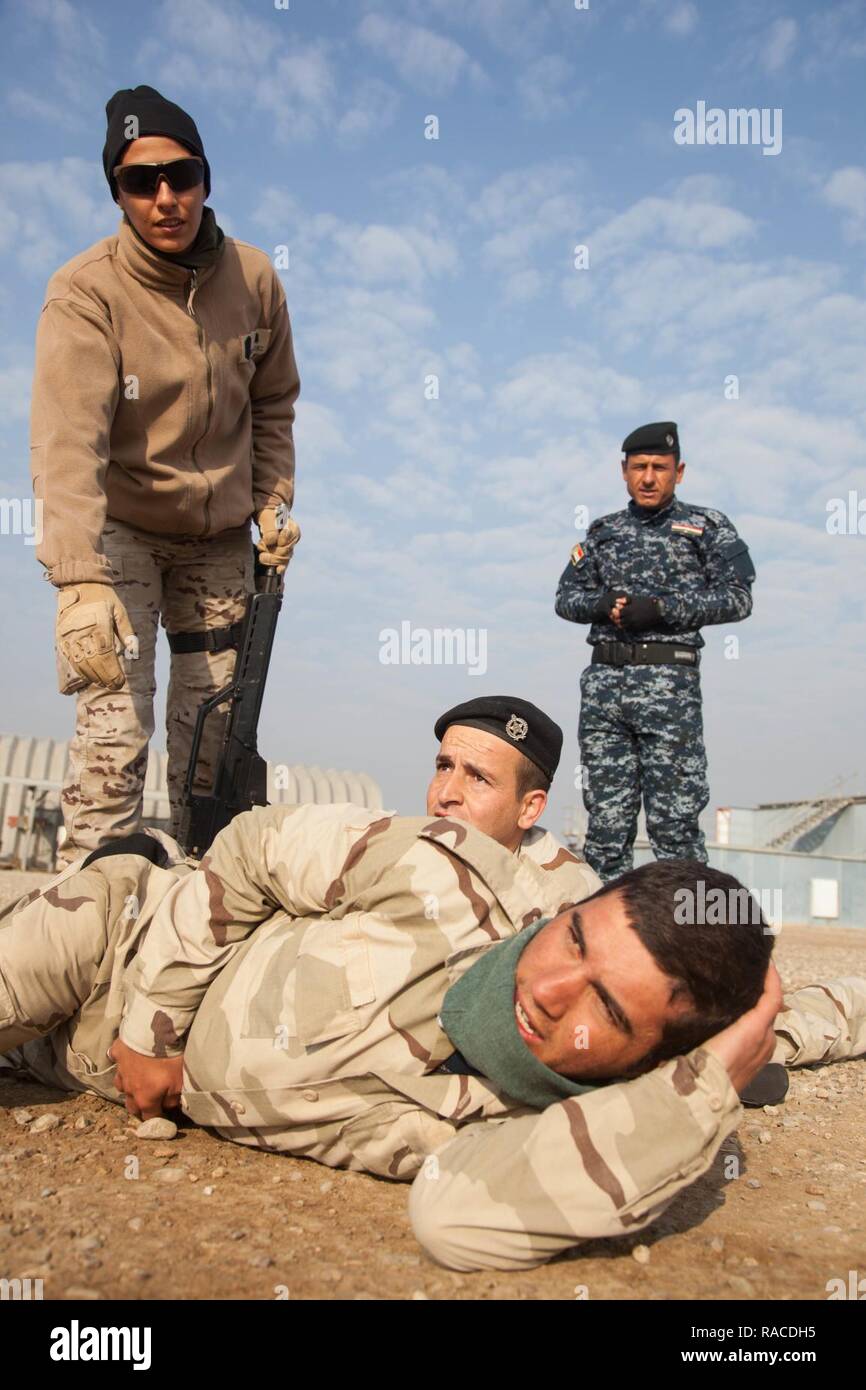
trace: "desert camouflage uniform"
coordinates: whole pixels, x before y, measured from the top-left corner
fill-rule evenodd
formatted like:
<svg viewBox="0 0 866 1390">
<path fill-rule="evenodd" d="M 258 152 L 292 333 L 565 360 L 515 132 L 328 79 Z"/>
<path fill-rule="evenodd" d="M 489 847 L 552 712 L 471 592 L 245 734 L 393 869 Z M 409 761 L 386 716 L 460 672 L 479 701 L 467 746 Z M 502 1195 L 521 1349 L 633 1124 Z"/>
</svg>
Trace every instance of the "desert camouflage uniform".
<svg viewBox="0 0 866 1390">
<path fill-rule="evenodd" d="M 76 730 L 69 747 L 69 768 L 61 799 L 67 838 L 57 855 L 58 868 L 67 865 L 98 846 L 138 830 L 150 739 L 154 731 L 155 659 L 159 619 L 170 634 L 228 629 L 243 617 L 247 594 L 253 587 L 253 549 L 248 525 L 209 539 L 152 535 L 111 519 L 102 532 L 103 549 L 116 574 L 115 590 L 124 604 L 141 647 L 138 661 L 120 658 L 127 680 L 118 692 L 90 684 L 77 695 Z M 171 832 L 177 833 L 179 803 L 189 758 L 196 715 L 200 704 L 231 681 L 236 657 L 235 646 L 220 651 L 172 652 L 166 704 L 166 725 Z M 206 721 L 196 769 L 195 791 L 209 791 L 228 713 L 228 707 L 213 711 Z"/>
<path fill-rule="evenodd" d="M 586 896 L 601 886 L 601 882 L 583 859 L 564 847 L 554 835 L 540 826 L 534 826 L 524 833 L 521 843 L 516 852 L 518 858 L 529 859 L 550 871 L 557 870 L 562 864 L 581 863 L 586 883 L 591 885 L 582 896 Z"/>
<path fill-rule="evenodd" d="M 534 1111 L 481 1077 L 437 1072 L 454 1048 L 436 1020 L 446 991 L 490 945 L 588 895 L 597 881 L 583 866 L 565 859 L 554 869 L 513 854 L 466 824 L 448 819 L 400 818 L 351 806 L 256 809 L 238 817 L 219 835 L 199 868 L 162 869 L 134 856 L 107 857 L 51 886 L 0 923 L 0 1048 L 46 1081 L 117 1097 L 106 1052 L 117 1033 L 135 1050 L 158 1057 L 185 1052 L 183 1106 L 190 1118 L 237 1142 L 414 1183 L 409 1206 L 415 1234 L 432 1256 L 451 1267 L 516 1269 L 537 1264 L 587 1238 L 635 1232 L 654 1219 L 682 1189 L 706 1171 L 741 1115 L 738 1099 L 720 1062 L 702 1047 L 643 1076 Z M 802 1060 L 849 1056 L 866 1048 L 866 981 L 850 980 L 790 997 L 782 1036 Z"/>
</svg>

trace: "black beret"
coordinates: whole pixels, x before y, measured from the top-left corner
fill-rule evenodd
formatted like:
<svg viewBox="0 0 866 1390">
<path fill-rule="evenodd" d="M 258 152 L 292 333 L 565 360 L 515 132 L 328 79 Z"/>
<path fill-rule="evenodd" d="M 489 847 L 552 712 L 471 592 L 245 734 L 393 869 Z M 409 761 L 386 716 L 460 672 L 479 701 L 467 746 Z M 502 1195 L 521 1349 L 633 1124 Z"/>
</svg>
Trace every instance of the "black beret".
<svg viewBox="0 0 866 1390">
<path fill-rule="evenodd" d="M 137 137 L 162 135 L 175 140 L 203 159 L 205 196 L 209 196 L 211 184 L 210 168 L 204 152 L 202 140 L 194 120 L 180 107 L 164 97 L 154 88 L 143 85 L 132 89 L 119 89 L 109 100 L 106 106 L 107 132 L 103 155 L 103 167 L 112 195 L 116 199 L 116 183 L 112 171 L 119 163 L 126 145 L 130 142 L 128 121 L 131 116 L 136 120 Z"/>
<path fill-rule="evenodd" d="M 434 727 L 435 736 L 441 741 L 447 729 L 455 724 L 479 728 L 496 736 L 517 749 L 540 769 L 551 781 L 559 764 L 563 741 L 563 733 L 560 727 L 538 707 L 525 700 L 504 696 L 478 697 L 456 706 L 440 716 Z"/>
<path fill-rule="evenodd" d="M 677 424 L 671 421 L 663 421 L 644 425 L 631 432 L 623 442 L 622 449 L 624 454 L 635 452 L 653 454 L 673 453 L 679 459 L 680 453 Z"/>
</svg>

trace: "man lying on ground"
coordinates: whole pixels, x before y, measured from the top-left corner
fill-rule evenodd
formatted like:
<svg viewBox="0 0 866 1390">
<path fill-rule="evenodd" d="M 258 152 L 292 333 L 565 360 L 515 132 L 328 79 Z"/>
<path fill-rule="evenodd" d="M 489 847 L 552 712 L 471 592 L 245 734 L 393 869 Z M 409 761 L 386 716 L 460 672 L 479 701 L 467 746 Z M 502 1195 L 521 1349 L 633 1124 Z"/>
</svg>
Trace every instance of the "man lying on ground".
<svg viewBox="0 0 866 1390">
<path fill-rule="evenodd" d="M 456 1269 L 530 1267 L 586 1239 L 639 1231 L 708 1168 L 740 1117 L 738 1094 L 772 1055 L 791 1063 L 850 1057 L 866 1049 L 866 981 L 854 978 L 796 992 L 783 1002 L 761 913 L 720 926 L 682 923 L 681 895 L 738 894 L 737 880 L 689 860 L 649 864 L 564 907 L 556 874 L 463 821 L 445 816 L 403 818 L 347 805 L 258 808 L 236 818 L 217 838 L 199 868 L 180 874 L 132 853 L 101 857 L 22 904 L 0 924 L 0 1051 L 45 1082 L 121 1100 L 145 1118 L 179 1102 L 189 1118 L 234 1141 L 414 1183 L 409 1205 L 414 1232 L 432 1257 Z"/>
</svg>

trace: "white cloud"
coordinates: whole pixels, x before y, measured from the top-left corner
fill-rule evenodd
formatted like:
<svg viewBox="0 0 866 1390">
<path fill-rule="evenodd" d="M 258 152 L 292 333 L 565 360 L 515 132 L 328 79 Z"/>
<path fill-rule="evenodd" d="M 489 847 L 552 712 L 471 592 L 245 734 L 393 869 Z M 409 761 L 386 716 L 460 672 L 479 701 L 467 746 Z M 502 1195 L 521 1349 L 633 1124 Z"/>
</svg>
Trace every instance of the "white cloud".
<svg viewBox="0 0 866 1390">
<path fill-rule="evenodd" d="M 558 22 L 561 32 L 574 33 L 574 26 L 592 24 L 595 19 L 591 11 L 577 13 L 570 4 L 564 10 L 560 0 L 470 0 L 409 0 L 408 9 L 414 18 L 428 22 L 434 14 L 456 27 L 470 28 L 480 32 L 491 46 L 516 58 L 525 59 L 526 55 L 536 53 L 549 41 L 553 26 Z"/>
<path fill-rule="evenodd" d="M 503 222 L 529 213 L 543 200 L 561 193 L 577 183 L 580 170 L 575 166 L 551 162 L 510 169 L 486 184 L 468 209 L 473 219 L 482 223 Z"/>
<path fill-rule="evenodd" d="M 810 8 L 807 24 L 805 71 L 810 77 L 831 67 L 839 68 L 845 62 L 857 61 L 866 55 L 866 15 L 861 0 L 841 0 L 841 3 L 818 5 Z"/>
<path fill-rule="evenodd" d="M 389 125 L 396 110 L 396 96 L 385 83 L 363 76 L 346 81 L 338 76 L 333 46 L 325 41 L 302 42 L 287 22 L 285 12 L 264 9 L 265 19 L 232 0 L 166 0 L 158 8 L 152 34 L 142 44 L 139 57 L 141 65 L 159 73 L 160 89 L 171 95 L 189 91 L 207 100 L 209 119 L 229 124 L 239 115 L 265 112 L 273 136 L 281 143 L 303 143 L 329 132 L 351 143 Z"/>
<path fill-rule="evenodd" d="M 32 362 L 25 366 L 16 365 L 0 369 L 0 417 L 5 425 L 14 422 L 26 421 L 29 416 L 29 408 L 32 377 Z"/>
<path fill-rule="evenodd" d="M 845 233 L 852 241 L 862 239 L 866 233 L 866 169 L 858 166 L 848 166 L 834 172 L 823 187 L 822 196 L 826 202 L 842 211 L 846 215 L 843 224 Z"/>
<path fill-rule="evenodd" d="M 381 80 L 373 78 L 364 78 L 359 83 L 352 97 L 352 104 L 341 116 L 337 124 L 337 133 L 349 142 L 362 139 L 373 132 L 383 130 L 392 124 L 400 103 L 399 97 L 393 88 Z"/>
<path fill-rule="evenodd" d="M 446 352 L 449 365 L 467 374 L 477 375 L 483 365 L 481 357 L 476 347 L 467 341 L 455 345 Z"/>
<path fill-rule="evenodd" d="M 456 249 L 450 240 L 410 226 L 400 227 L 374 224 L 359 228 L 346 223 L 333 237 L 336 249 L 343 259 L 343 273 L 355 283 L 372 284 L 403 283 L 418 286 L 430 276 L 453 270 L 457 263 Z"/>
<path fill-rule="evenodd" d="M 52 100 L 26 89 L 12 86 L 7 92 L 6 100 L 14 111 L 56 124 L 58 130 L 72 126 L 77 129 L 92 122 L 94 89 L 112 90 L 106 40 L 99 26 L 85 11 L 66 0 L 29 0 L 26 5 L 16 7 L 23 43 L 38 47 L 41 88 L 52 93 Z"/>
<path fill-rule="evenodd" d="M 523 110 L 530 119 L 544 120 L 563 115 L 572 107 L 577 94 L 575 69 L 559 54 L 548 54 L 534 61 L 518 75 L 517 90 Z"/>
<path fill-rule="evenodd" d="M 376 185 L 377 193 L 383 194 L 388 203 L 401 215 L 406 207 L 413 209 L 415 215 L 441 219 L 447 226 L 464 219 L 468 194 L 463 175 L 431 164 L 420 164 L 398 170 L 383 177 Z"/>
<path fill-rule="evenodd" d="M 692 33 L 697 26 L 699 17 L 697 8 L 692 0 L 640 0 L 637 12 L 633 7 L 633 0 L 627 0 L 628 8 L 625 24 L 627 29 L 632 29 L 643 23 L 658 23 L 669 33 L 684 37 Z"/>
<path fill-rule="evenodd" d="M 303 455 L 305 468 L 318 472 L 321 466 L 333 466 L 334 460 L 345 455 L 349 448 L 340 423 L 340 417 L 332 408 L 307 399 L 302 395 L 298 402 L 294 433 L 299 452 Z"/>
<path fill-rule="evenodd" d="M 580 173 L 579 166 L 549 163 L 508 171 L 485 186 L 469 208 L 470 218 L 493 231 L 480 247 L 481 258 L 510 272 L 527 269 L 526 260 L 548 242 L 556 242 L 550 257 L 551 269 L 568 259 L 581 227 L 581 204 L 576 191 Z"/>
<path fill-rule="evenodd" d="M 303 358 L 313 366 L 317 379 L 330 390 L 345 393 L 366 389 L 368 405 L 364 407 L 374 415 L 387 384 L 403 379 L 403 373 L 415 371 L 420 395 L 424 364 L 423 336 L 435 320 L 430 309 L 413 298 L 389 289 L 368 289 L 340 283 L 334 286 L 323 285 L 310 299 L 310 311 L 305 317 Z"/>
<path fill-rule="evenodd" d="M 202 80 L 212 77 L 221 88 L 230 78 L 232 67 L 242 76 L 248 70 L 266 67 L 270 58 L 280 54 L 284 17 L 276 14 L 266 22 L 230 0 L 221 4 L 208 0 L 172 0 L 161 5 L 159 28 L 172 41 L 185 40 L 189 50 L 208 63 L 208 71 L 202 73 Z"/>
<path fill-rule="evenodd" d="M 642 397 L 642 389 L 639 382 L 612 368 L 601 364 L 584 350 L 542 354 L 524 360 L 494 393 L 494 401 L 497 411 L 512 422 L 512 428 L 530 427 L 557 421 L 578 421 L 596 422 L 613 408 L 626 413 L 637 409 Z"/>
<path fill-rule="evenodd" d="M 259 203 L 252 215 L 252 220 L 276 234 L 286 231 L 288 227 L 296 225 L 302 218 L 302 209 L 296 198 L 281 186 L 267 185 L 261 194 Z"/>
<path fill-rule="evenodd" d="M 346 491 L 357 496 L 377 512 L 393 519 L 431 523 L 433 519 L 447 516 L 451 524 L 471 521 L 471 509 L 465 500 L 455 497 L 451 483 L 430 470 L 425 461 L 421 466 L 403 465 L 381 477 L 366 477 L 360 473 L 350 476 L 345 483 Z"/>
<path fill-rule="evenodd" d="M 503 291 L 507 301 L 514 303 L 525 304 L 538 297 L 545 284 L 545 278 L 535 267 L 529 267 L 522 270 L 515 271 L 506 278 Z"/>
<path fill-rule="evenodd" d="M 664 21 L 664 25 L 667 31 L 677 35 L 685 36 L 693 32 L 698 22 L 698 11 L 692 0 L 677 0 L 667 12 Z"/>
<path fill-rule="evenodd" d="M 769 30 L 763 47 L 762 63 L 767 72 L 774 73 L 785 67 L 793 53 L 799 34 L 799 27 L 795 18 L 783 17 L 774 21 Z"/>
<path fill-rule="evenodd" d="M 69 108 L 56 101 L 48 101 L 32 92 L 19 88 L 11 87 L 6 94 L 6 103 L 13 116 L 28 120 L 32 118 L 38 120 L 52 123 L 59 129 L 76 122 L 71 121 Z"/>
<path fill-rule="evenodd" d="M 554 195 L 544 200 L 530 217 L 505 225 L 501 231 L 488 238 L 481 246 L 482 258 L 507 267 L 518 261 L 524 262 L 529 255 L 538 252 L 541 244 L 555 237 L 560 244 L 554 254 L 557 262 L 565 259 L 570 255 L 572 235 L 577 224 L 577 207 L 575 201 L 567 195 Z"/>
<path fill-rule="evenodd" d="M 865 305 L 852 296 L 839 295 L 840 271 L 832 264 L 775 255 L 770 261 L 743 259 L 743 248 L 756 241 L 763 227 L 731 205 L 723 181 L 702 177 L 684 180 L 664 198 L 643 198 L 585 236 L 590 249 L 590 270 L 565 275 L 561 281 L 563 297 L 583 318 L 604 300 L 604 334 L 618 352 L 629 351 L 640 341 L 651 362 L 675 352 L 686 380 L 717 373 L 720 382 L 727 373 L 747 374 L 753 391 L 756 375 L 772 396 L 807 387 L 813 398 L 844 400 L 864 374 L 857 353 L 866 347 Z M 858 207 L 859 180 L 840 181 L 835 196 L 845 196 L 852 217 Z"/>
<path fill-rule="evenodd" d="M 591 254 L 603 257 L 615 256 L 646 242 L 671 248 L 694 249 L 712 249 L 726 247 L 754 236 L 756 227 L 752 219 L 733 208 L 695 195 L 690 188 L 681 186 L 670 196 L 662 198 L 652 196 L 644 198 L 591 234 L 588 239 Z"/>
<path fill-rule="evenodd" d="M 335 108 L 338 83 L 329 58 L 322 45 L 298 46 L 297 49 L 279 58 L 271 72 L 264 73 L 257 81 L 255 95 L 258 104 L 270 113 L 274 133 L 279 139 L 309 141 L 321 130 L 335 123 Z"/>
<path fill-rule="evenodd" d="M 575 538 L 574 509 L 579 505 L 587 507 L 592 518 L 612 509 L 621 495 L 620 445 L 629 417 L 606 417 L 603 423 L 581 418 L 573 432 L 562 433 L 562 413 L 556 409 L 551 415 L 547 435 L 539 440 L 537 428 L 521 430 L 527 445 L 521 453 L 494 450 L 481 469 L 479 479 L 488 498 L 510 509 L 518 498 L 528 544 L 533 537 L 548 557 L 552 546 L 563 566 Z M 651 408 L 646 394 L 637 401 L 631 389 L 624 403 L 637 416 L 644 416 Z M 526 364 L 517 364 L 515 371 L 519 379 Z"/>
<path fill-rule="evenodd" d="M 764 229 L 729 204 L 723 184 L 703 178 L 684 181 L 660 206 L 657 199 L 643 199 L 589 234 L 590 270 L 560 276 L 561 293 L 582 326 L 597 323 L 597 342 L 616 357 L 641 351 L 648 376 L 668 360 L 676 360 L 678 378 L 685 386 L 717 380 L 719 397 L 729 374 L 740 378 L 740 392 L 751 401 L 782 402 L 793 397 L 817 410 L 857 412 L 866 396 L 866 298 L 841 291 L 842 268 L 833 262 L 774 254 L 760 259 L 743 257 L 743 248 L 755 241 Z M 830 181 L 830 196 L 851 218 L 850 236 L 863 227 L 864 193 L 862 171 L 853 169 Z"/>
<path fill-rule="evenodd" d="M 460 263 L 456 243 L 432 214 L 422 212 L 417 222 L 354 224 L 329 213 L 305 214 L 295 199 L 279 187 L 265 187 L 251 220 L 278 244 L 288 244 L 290 252 L 290 281 L 297 292 L 313 290 L 322 280 L 343 282 L 351 288 L 376 285 L 410 286 L 416 290 L 437 276 L 454 273 Z"/>
<path fill-rule="evenodd" d="M 55 161 L 13 162 L 0 165 L 0 251 L 27 273 L 46 277 L 64 260 L 81 250 L 90 242 L 115 230 L 119 219 L 118 211 L 111 201 L 101 168 L 96 162 L 72 157 Z"/>
<path fill-rule="evenodd" d="M 812 393 L 833 376 L 834 342 L 821 340 L 824 359 L 803 336 L 800 318 L 834 287 L 839 277 L 837 268 L 783 257 L 767 262 L 740 262 L 682 250 L 662 249 L 631 257 L 623 256 L 603 283 L 593 279 L 592 269 L 563 281 L 566 298 L 573 296 L 575 278 L 593 299 L 604 293 L 605 329 L 617 351 L 632 350 L 638 342 L 649 357 L 664 360 L 672 353 L 685 380 L 714 368 L 721 377 L 727 373 L 761 373 L 778 363 L 797 363 L 797 372 L 807 372 Z M 581 299 L 576 306 L 584 315 L 585 303 Z"/>
<path fill-rule="evenodd" d="M 167 0 L 159 7 L 153 35 L 142 44 L 141 63 L 160 73 L 160 89 L 169 95 L 184 91 L 207 95 L 211 112 L 223 119 L 239 108 L 269 112 L 273 133 L 282 140 L 309 140 L 324 126 L 333 123 L 337 84 L 324 43 L 287 42 L 284 20 L 276 10 L 266 22 L 231 0 Z"/>
<path fill-rule="evenodd" d="M 825 499 L 855 465 L 860 453 L 859 431 L 852 421 L 823 414 L 816 410 L 743 398 L 733 402 L 705 390 L 679 393 L 671 405 L 680 424 L 683 456 L 687 463 L 683 492 L 697 502 L 726 510 L 730 506 L 774 519 L 793 513 L 801 524 L 824 533 Z"/>
<path fill-rule="evenodd" d="M 465 75 L 477 83 L 485 79 L 482 69 L 459 44 L 424 27 L 376 13 L 365 16 L 358 28 L 358 36 L 362 42 L 381 57 L 392 63 L 407 84 L 426 89 L 432 94 L 448 93 Z"/>
</svg>

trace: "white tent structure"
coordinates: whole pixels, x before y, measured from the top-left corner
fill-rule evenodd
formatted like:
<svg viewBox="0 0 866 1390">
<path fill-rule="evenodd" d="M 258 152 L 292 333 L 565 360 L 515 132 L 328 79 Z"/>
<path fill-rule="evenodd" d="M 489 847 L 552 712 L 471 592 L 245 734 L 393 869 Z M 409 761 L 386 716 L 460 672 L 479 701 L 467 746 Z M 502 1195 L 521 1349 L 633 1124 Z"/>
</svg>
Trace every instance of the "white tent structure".
<svg viewBox="0 0 866 1390">
<path fill-rule="evenodd" d="M 68 743 L 46 738 L 0 735 L 0 868 L 29 869 L 52 869 L 59 829 L 63 826 L 59 800 L 68 759 Z M 300 765 L 268 764 L 268 800 L 273 804 L 331 804 L 349 801 L 375 810 L 382 807 L 381 790 L 368 774 Z M 151 750 L 146 774 L 143 818 L 145 824 L 168 830 L 169 806 L 166 785 L 167 755 Z"/>
</svg>

